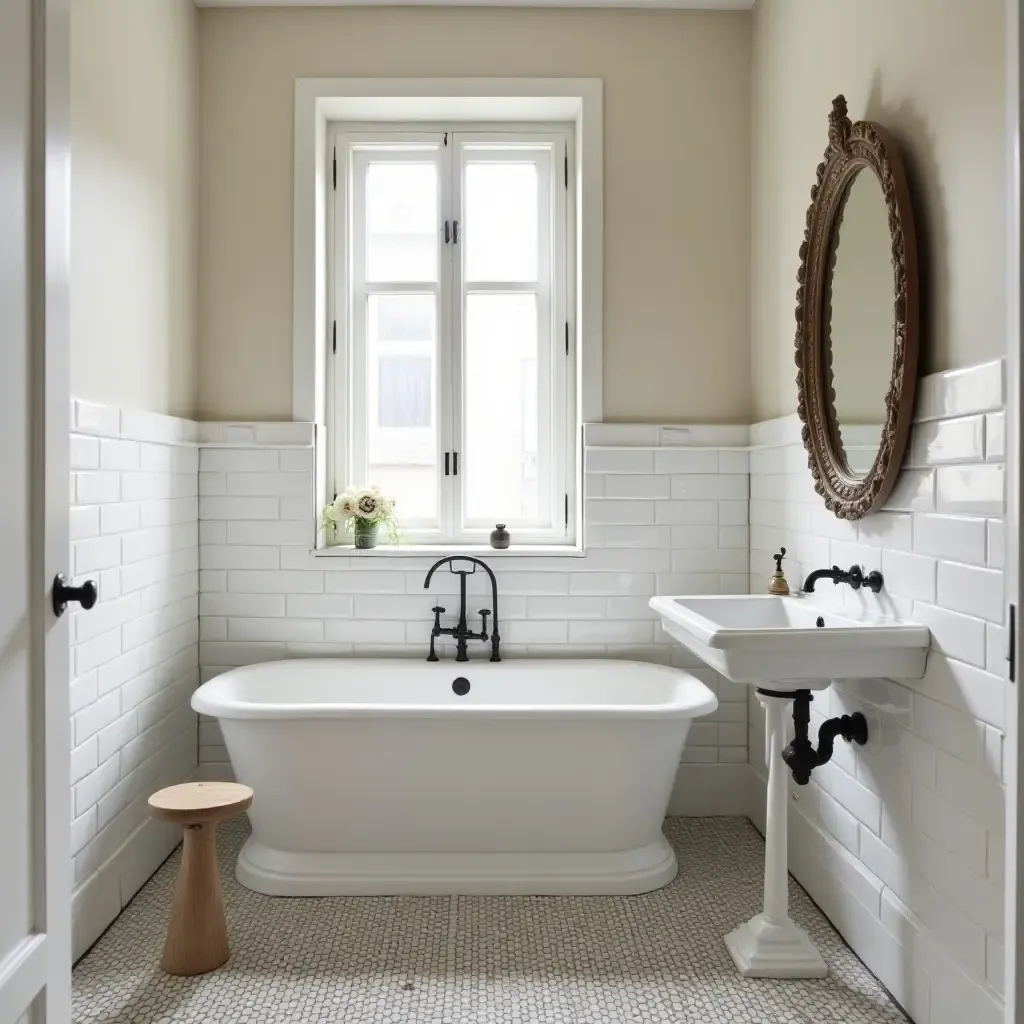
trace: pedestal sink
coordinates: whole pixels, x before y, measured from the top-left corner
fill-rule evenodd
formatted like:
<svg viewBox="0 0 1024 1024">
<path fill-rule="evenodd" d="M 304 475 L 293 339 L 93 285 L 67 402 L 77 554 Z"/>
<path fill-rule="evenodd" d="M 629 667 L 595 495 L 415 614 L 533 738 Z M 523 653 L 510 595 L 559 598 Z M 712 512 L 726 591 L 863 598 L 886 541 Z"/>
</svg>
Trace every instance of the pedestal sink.
<svg viewBox="0 0 1024 1024">
<path fill-rule="evenodd" d="M 786 741 L 786 715 L 794 699 L 804 691 L 825 689 L 833 679 L 875 677 L 922 678 L 931 634 L 926 626 L 831 611 L 814 605 L 807 597 L 747 596 L 657 596 L 649 602 L 667 632 L 727 679 L 756 687 L 756 695 L 766 712 L 766 757 L 769 769 L 763 911 L 725 937 L 726 944 L 740 973 L 746 977 L 817 978 L 827 974 L 825 963 L 805 932 L 788 916 L 787 766 L 781 758 Z"/>
</svg>

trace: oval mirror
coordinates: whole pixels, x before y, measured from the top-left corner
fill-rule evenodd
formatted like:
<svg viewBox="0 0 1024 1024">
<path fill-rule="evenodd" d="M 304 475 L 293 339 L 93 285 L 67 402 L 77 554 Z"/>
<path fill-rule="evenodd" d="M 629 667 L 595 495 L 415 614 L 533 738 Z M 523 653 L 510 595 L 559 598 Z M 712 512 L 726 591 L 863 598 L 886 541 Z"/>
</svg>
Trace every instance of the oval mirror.
<svg viewBox="0 0 1024 1024">
<path fill-rule="evenodd" d="M 913 223 L 905 177 L 892 141 L 877 123 L 848 121 L 844 97 L 834 100 L 825 159 L 819 166 L 801 252 L 797 309 L 798 411 L 805 424 L 803 434 L 816 489 L 838 518 L 858 519 L 885 502 L 899 472 L 911 423 L 917 363 L 917 277 Z"/>
</svg>

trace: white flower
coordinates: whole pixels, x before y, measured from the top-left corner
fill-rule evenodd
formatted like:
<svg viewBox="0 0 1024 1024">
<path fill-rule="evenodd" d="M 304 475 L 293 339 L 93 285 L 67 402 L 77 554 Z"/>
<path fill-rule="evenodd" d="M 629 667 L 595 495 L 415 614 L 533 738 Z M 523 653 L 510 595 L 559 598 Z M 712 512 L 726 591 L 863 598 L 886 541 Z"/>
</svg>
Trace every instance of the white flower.
<svg viewBox="0 0 1024 1024">
<path fill-rule="evenodd" d="M 336 515 L 344 519 L 350 519 L 357 515 L 356 498 L 353 494 L 346 492 L 337 496 L 333 504 L 333 508 Z"/>
<path fill-rule="evenodd" d="M 378 490 L 365 489 L 358 492 L 355 496 L 355 514 L 362 518 L 374 520 L 379 518 L 383 511 L 385 500 Z"/>
</svg>

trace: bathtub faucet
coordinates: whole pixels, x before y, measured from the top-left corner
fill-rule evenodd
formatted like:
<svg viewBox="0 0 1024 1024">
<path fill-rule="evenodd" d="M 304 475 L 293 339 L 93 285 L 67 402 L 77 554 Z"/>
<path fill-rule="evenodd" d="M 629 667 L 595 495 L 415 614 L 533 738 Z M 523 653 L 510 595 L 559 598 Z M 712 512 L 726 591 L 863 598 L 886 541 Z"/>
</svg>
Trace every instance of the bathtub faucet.
<svg viewBox="0 0 1024 1024">
<path fill-rule="evenodd" d="M 496 579 L 490 567 L 480 559 L 470 556 L 449 556 L 439 560 L 429 569 L 424 581 L 424 589 L 428 589 L 434 572 L 442 565 L 449 564 L 449 571 L 460 576 L 460 609 L 458 623 L 453 627 L 441 627 L 440 616 L 446 609 L 437 605 L 432 609 L 435 617 L 431 635 L 428 661 L 439 661 L 434 647 L 436 638 L 443 635 L 455 637 L 457 644 L 456 662 L 468 662 L 467 640 L 491 641 L 491 662 L 501 662 L 498 609 L 498 595 Z M 481 609 L 482 629 L 477 633 L 468 628 L 466 616 L 466 576 L 476 573 L 476 565 L 481 566 L 489 576 L 492 591 L 493 625 L 489 636 L 487 630 L 487 618 L 491 613 L 491 609 Z M 473 569 L 456 569 L 453 564 L 460 561 L 472 563 Z"/>
</svg>

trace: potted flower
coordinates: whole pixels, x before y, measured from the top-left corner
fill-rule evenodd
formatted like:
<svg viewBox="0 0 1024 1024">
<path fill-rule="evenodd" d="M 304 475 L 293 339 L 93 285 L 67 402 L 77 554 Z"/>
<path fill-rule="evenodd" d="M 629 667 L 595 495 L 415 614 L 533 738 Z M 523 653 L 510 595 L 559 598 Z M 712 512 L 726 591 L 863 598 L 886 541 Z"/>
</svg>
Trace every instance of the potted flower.
<svg viewBox="0 0 1024 1024">
<path fill-rule="evenodd" d="M 371 486 L 357 490 L 349 489 L 337 496 L 333 502 L 327 504 L 322 511 L 321 528 L 336 536 L 339 525 L 353 530 L 355 548 L 368 549 L 376 547 L 378 530 L 382 524 L 386 527 L 392 544 L 399 544 L 398 523 L 394 516 L 395 500 L 387 497 L 375 487 Z"/>
</svg>

